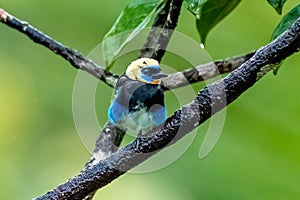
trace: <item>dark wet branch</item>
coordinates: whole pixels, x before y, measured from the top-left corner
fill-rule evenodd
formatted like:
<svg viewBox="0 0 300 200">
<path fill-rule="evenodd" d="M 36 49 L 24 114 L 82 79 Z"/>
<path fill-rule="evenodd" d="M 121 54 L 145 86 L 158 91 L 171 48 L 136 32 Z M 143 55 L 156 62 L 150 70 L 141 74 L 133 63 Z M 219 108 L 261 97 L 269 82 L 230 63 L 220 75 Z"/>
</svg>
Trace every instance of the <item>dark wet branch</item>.
<svg viewBox="0 0 300 200">
<path fill-rule="evenodd" d="M 64 46 L 30 25 L 27 23 L 20 20 L 0 9 L 0 21 L 10 27 L 18 30 L 26 35 L 35 42 L 45 47 L 69 61 L 71 65 L 78 69 L 86 71 L 92 75 L 108 84 L 109 86 L 114 87 L 116 83 L 118 76 L 105 72 L 104 69 L 99 66 L 89 59 L 86 58 L 77 51 Z M 117 129 L 108 123 L 101 132 L 96 144 L 96 146 L 92 157 L 85 167 L 87 169 L 92 167 L 101 160 L 109 156 L 114 152 L 117 151 L 121 141 L 125 133 Z M 174 81 L 163 81 L 167 83 L 166 87 L 171 88 L 180 87 L 186 85 L 180 82 L 188 80 L 191 83 L 204 80 L 203 77 L 212 77 L 211 73 L 208 69 L 218 66 L 221 74 L 232 70 L 240 65 L 243 60 L 244 60 L 245 56 L 222 61 L 215 62 L 213 66 L 212 63 L 205 64 L 206 67 L 197 67 L 199 72 L 195 73 L 194 69 L 182 73 L 185 78 L 184 80 L 178 79 L 178 82 L 174 84 Z M 169 1 L 168 7 L 166 5 L 157 18 L 153 26 L 163 28 L 174 29 L 176 25 L 181 5 L 180 1 Z M 149 44 L 153 42 L 165 42 L 162 47 L 165 49 L 169 40 L 168 37 L 171 37 L 172 32 L 169 31 L 165 32 L 158 32 L 152 31 L 148 39 L 156 37 L 160 40 L 148 40 Z M 179 72 L 175 74 L 171 74 L 168 78 L 170 80 L 177 80 Z M 157 52 L 152 52 L 156 56 L 162 57 L 165 51 L 159 51 Z M 88 195 L 85 199 L 92 199 L 95 190 Z M 209 73 L 211 75 L 205 75 L 205 73 Z M 172 19 L 169 19 L 170 15 Z M 160 44 L 156 44 L 157 47 Z"/>
<path fill-rule="evenodd" d="M 89 162 L 86 163 L 85 169 L 91 168 L 95 165 L 101 160 L 105 159 L 106 158 L 118 150 L 121 143 L 125 134 L 126 133 L 109 122 L 107 122 L 105 126 L 101 132 L 100 133 L 98 138 L 96 142 L 95 148 L 91 158 Z M 97 190 L 96 188 L 95 190 L 90 193 L 81 200 L 92 200 Z"/>
<path fill-rule="evenodd" d="M 160 12 L 155 19 L 150 32 L 148 36 L 147 41 L 143 48 L 142 48 L 140 57 L 146 57 L 155 59 L 160 62 L 164 54 L 168 44 L 173 32 L 177 25 L 178 20 L 180 13 L 181 5 L 182 7 L 183 0 L 168 0 Z"/>
<path fill-rule="evenodd" d="M 0 22 L 1 22 L 23 33 L 35 42 L 47 48 L 56 54 L 59 55 L 69 62 L 73 67 L 86 71 L 97 78 L 105 82 L 108 86 L 114 87 L 116 83 L 118 76 L 111 73 L 107 73 L 103 68 L 99 66 L 89 59 L 87 58 L 77 51 L 69 48 L 54 40 L 40 31 L 30 25 L 26 22 L 24 22 L 9 14 L 2 9 L 0 9 Z M 91 159 L 86 165 L 85 168 L 91 167 L 100 160 L 105 158 L 112 154 L 113 152 L 117 151 L 120 144 L 125 133 L 108 123 L 105 127 L 101 132 L 97 140 L 95 149 Z M 94 192 L 92 192 L 84 199 L 92 199 Z"/>
<path fill-rule="evenodd" d="M 55 199 L 81 199 L 91 192 L 106 185 L 131 169 L 167 146 L 175 142 L 208 119 L 213 115 L 231 103 L 236 99 L 244 92 L 251 87 L 266 73 L 272 69 L 272 64 L 278 63 L 299 50 L 300 46 L 300 18 L 298 18 L 294 24 L 285 32 L 274 41 L 258 50 L 255 54 L 240 67 L 222 79 L 210 84 L 200 91 L 194 100 L 177 111 L 170 117 L 166 120 L 165 124 L 148 132 L 147 137 L 138 138 L 123 148 L 112 154 L 105 159 L 100 161 L 92 167 L 85 169 L 79 174 L 61 185 L 38 198 L 38 200 Z"/>
<path fill-rule="evenodd" d="M 87 72 L 106 83 L 113 88 L 116 83 L 118 76 L 115 75 L 109 72 L 105 72 L 105 69 L 99 66 L 91 60 L 87 58 L 77 51 L 69 48 L 54 40 L 45 34 L 35 28 L 26 22 L 20 20 L 4 11 L 4 10 L 0 8 L 0 22 L 5 24 L 12 28 L 17 30 L 26 35 L 32 40 L 37 43 L 47 48 L 56 54 L 62 57 L 70 63 L 74 67 L 82 70 Z"/>
<path fill-rule="evenodd" d="M 182 72 L 178 72 L 173 74 L 171 74 L 167 77 L 163 78 L 161 84 L 165 89 L 165 90 L 174 89 L 195 83 L 208 80 L 215 77 L 219 76 L 220 74 L 224 74 L 232 71 L 239 67 L 245 62 L 253 56 L 255 52 L 253 52 L 240 56 L 228 58 L 224 60 L 216 61 L 200 65 L 195 67 L 191 69 L 186 70 Z"/>
<path fill-rule="evenodd" d="M 104 69 L 96 64 L 91 60 L 85 57 L 77 51 L 64 46 L 30 25 L 27 23 L 20 20 L 1 9 L 0 10 L 0 21 L 12 28 L 18 30 L 26 35 L 35 42 L 47 48 L 56 54 L 60 55 L 61 57 L 70 62 L 71 65 L 78 69 L 86 71 L 97 78 L 103 81 L 113 88 L 117 82 L 118 76 L 104 70 Z M 252 55 L 251 53 L 238 57 L 230 58 L 198 66 L 195 68 L 169 75 L 167 78 L 163 79 L 163 86 L 168 89 L 173 89 L 212 78 L 220 74 L 227 73 L 238 67 Z M 167 27 L 168 29 L 175 28 L 177 20 L 173 19 L 168 21 L 168 16 L 170 15 L 179 17 L 180 8 L 177 2 L 177 5 L 171 6 L 166 4 L 165 8 L 160 12 L 161 17 L 157 17 L 156 21 L 153 26 Z M 159 41 L 169 42 L 166 37 L 170 37 L 172 35 L 163 35 L 164 32 L 157 32 L 153 30 L 148 37 L 148 44 L 153 46 L 160 47 Z M 145 44 L 142 55 L 151 57 L 152 53 L 157 56 L 162 57 L 165 51 L 154 51 L 154 49 L 149 48 L 145 48 Z M 163 20 L 167 20 L 168 22 L 163 23 Z M 170 7 L 176 8 L 178 9 L 170 9 Z M 160 39 L 155 40 L 155 36 Z M 166 32 L 167 34 L 171 34 L 171 32 Z M 178 15 L 172 14 L 177 12 Z M 171 13 L 165 11 L 167 10 Z"/>
<path fill-rule="evenodd" d="M 94 151 L 92 157 L 88 163 L 86 164 L 86 168 L 88 168 L 92 167 L 101 160 L 104 159 L 109 156 L 113 153 L 117 151 L 121 143 L 124 136 L 125 132 L 115 126 L 109 122 L 107 122 L 105 126 L 102 131 L 101 131 L 97 140 L 96 143 Z"/>
<path fill-rule="evenodd" d="M 212 75 L 211 71 L 206 69 L 216 68 L 221 73 L 226 73 L 232 70 L 248 60 L 243 66 L 220 81 L 205 88 L 201 91 L 195 101 L 175 113 L 172 117 L 168 119 L 166 125 L 160 130 L 153 130 L 154 136 L 147 138 L 140 138 L 121 150 L 113 154 L 117 149 L 123 135 L 109 125 L 104 129 L 97 142 L 95 151 L 90 162 L 86 166 L 82 173 L 40 198 L 45 199 L 51 198 L 56 199 L 63 199 L 71 197 L 74 199 L 80 199 L 116 178 L 123 173 L 149 157 L 153 154 L 153 151 L 167 145 L 170 140 L 177 134 L 178 139 L 189 132 L 194 126 L 200 124 L 208 118 L 212 114 L 225 106 L 222 101 L 211 104 L 215 100 L 223 99 L 217 95 L 222 93 L 221 89 L 223 85 L 226 92 L 227 104 L 231 102 L 263 75 L 266 72 L 272 68 L 264 66 L 266 65 L 276 63 L 298 50 L 299 46 L 299 27 L 299 19 L 293 30 L 272 44 L 260 50 L 249 60 L 252 54 L 248 54 L 237 58 L 211 63 L 183 72 L 184 82 L 179 81 L 174 84 L 164 80 L 165 87 L 172 88 L 180 87 L 190 83 L 201 81 L 213 77 L 218 74 L 216 70 L 212 71 L 217 73 Z M 110 86 L 114 86 L 118 76 L 109 73 L 105 73 L 103 69 L 76 51 L 68 48 L 62 45 L 26 23 L 19 20 L 0 9 L 0 21 L 15 29 L 25 34 L 34 41 L 48 48 L 55 53 L 67 60 L 75 67 L 86 71 L 105 82 Z M 153 56 L 160 60 L 163 54 L 155 53 L 155 48 L 153 48 Z M 167 77 L 177 81 L 176 76 L 181 73 L 176 73 Z M 163 49 L 167 46 L 168 39 L 164 46 L 155 46 Z M 136 153 L 151 152 L 145 156 L 142 154 L 135 154 Z M 164 32 L 160 32 L 156 36 L 164 38 L 160 35 Z M 216 110 L 210 113 L 211 108 Z M 177 10 L 179 16 L 180 6 Z M 159 19 L 155 23 L 160 24 Z M 167 22 L 165 25 L 160 27 L 167 27 Z M 207 92 L 212 91 L 210 96 Z M 179 126 L 181 131 L 177 132 Z M 153 41 L 148 41 L 150 45 Z M 203 111 L 199 114 L 199 109 Z M 167 31 L 166 35 L 171 34 Z M 197 120 L 193 119 L 196 115 Z M 168 20 L 169 18 L 162 14 Z M 190 117 L 189 113 L 194 115 Z M 152 33 L 154 37 L 156 33 Z"/>
</svg>

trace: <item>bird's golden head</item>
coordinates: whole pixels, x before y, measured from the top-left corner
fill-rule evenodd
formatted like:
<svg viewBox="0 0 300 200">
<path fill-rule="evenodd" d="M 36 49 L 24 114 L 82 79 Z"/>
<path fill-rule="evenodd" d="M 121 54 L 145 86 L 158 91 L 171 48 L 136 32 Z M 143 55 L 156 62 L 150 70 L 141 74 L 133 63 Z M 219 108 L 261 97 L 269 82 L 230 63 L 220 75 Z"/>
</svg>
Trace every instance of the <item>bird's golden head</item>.
<svg viewBox="0 0 300 200">
<path fill-rule="evenodd" d="M 155 60 L 150 58 L 141 58 L 131 62 L 126 71 L 126 74 L 130 79 L 135 80 L 146 83 L 153 84 L 160 84 L 160 78 L 166 77 L 167 75 L 162 72 L 159 65 L 158 61 Z"/>
</svg>

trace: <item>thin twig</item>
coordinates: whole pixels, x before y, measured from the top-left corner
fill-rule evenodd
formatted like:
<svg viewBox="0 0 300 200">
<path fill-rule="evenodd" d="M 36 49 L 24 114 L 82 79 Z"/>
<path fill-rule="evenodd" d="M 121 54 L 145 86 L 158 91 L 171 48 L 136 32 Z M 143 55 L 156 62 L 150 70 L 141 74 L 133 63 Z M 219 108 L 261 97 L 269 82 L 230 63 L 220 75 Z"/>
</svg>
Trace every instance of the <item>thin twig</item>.
<svg viewBox="0 0 300 200">
<path fill-rule="evenodd" d="M 30 25 L 28 23 L 24 22 L 9 14 L 2 9 L 0 9 L 0 21 L 12 28 L 18 30 L 26 35 L 35 42 L 42 45 L 71 63 L 70 64 L 78 69 L 86 71 L 92 75 L 108 84 L 109 86 L 114 87 L 117 81 L 118 77 L 117 75 L 110 73 L 106 73 L 104 69 L 99 66 L 89 59 L 85 57 L 77 51 L 64 46 Z M 239 57 L 229 58 L 222 60 L 201 65 L 183 72 L 178 72 L 170 75 L 162 80 L 162 84 L 167 90 L 181 87 L 190 84 L 206 80 L 214 77 L 220 74 L 228 73 L 238 67 L 252 55 L 252 53 L 250 53 Z M 161 37 L 162 32 L 157 33 L 152 31 L 152 37 L 149 36 L 148 41 L 149 45 L 145 45 L 144 47 L 153 44 L 152 46 L 161 46 L 157 43 L 159 40 L 149 39 L 153 37 Z M 152 54 L 163 56 L 163 54 L 153 52 L 154 49 L 148 48 L 150 49 L 144 49 L 142 55 L 146 56 Z M 166 16 L 161 13 L 162 18 L 157 18 L 153 26 L 163 26 L 163 19 L 167 20 Z M 174 26 L 175 26 L 175 19 L 168 22 Z M 167 25 L 168 23 L 165 24 L 170 29 Z"/>
<path fill-rule="evenodd" d="M 252 52 L 247 54 L 240 56 L 228 58 L 224 60 L 217 61 L 204 64 L 195 67 L 182 72 L 173 73 L 162 79 L 161 84 L 165 89 L 164 90 L 166 91 L 170 89 L 174 89 L 178 88 L 195 83 L 208 80 L 217 76 L 221 74 L 224 74 L 230 72 L 239 67 L 245 62 L 253 56 L 255 52 Z"/>
<path fill-rule="evenodd" d="M 183 2 L 183 0 L 168 0 L 160 12 L 155 19 L 150 32 L 148 36 L 147 41 L 141 51 L 141 53 L 140 57 L 146 57 L 155 59 L 160 62 L 164 54 L 174 29 L 176 28 L 178 20 L 180 14 L 180 10 Z"/>
<path fill-rule="evenodd" d="M 87 72 L 106 83 L 113 88 L 116 83 L 118 76 L 113 74 L 109 72 L 105 72 L 105 69 L 99 66 L 91 60 L 87 58 L 77 51 L 69 48 L 54 40 L 45 34 L 35 28 L 26 22 L 20 20 L 4 11 L 4 10 L 0 8 L 0 22 L 1 22 L 23 33 L 36 43 L 40 44 L 53 52 L 58 55 L 59 55 L 69 62 L 74 68 L 80 69 Z"/>
<path fill-rule="evenodd" d="M 150 131 L 147 135 L 149 137 L 138 138 L 126 146 L 105 159 L 101 161 L 91 168 L 84 170 L 78 175 L 72 178 L 66 182 L 37 199 L 39 200 L 54 199 L 80 199 L 96 189 L 103 187 L 129 170 L 172 143 L 178 140 L 208 119 L 214 114 L 222 109 L 231 103 L 236 99 L 244 92 L 251 87 L 265 74 L 272 69 L 270 65 L 278 63 L 299 50 L 300 46 L 300 17 L 292 26 L 275 40 L 269 44 L 261 48 L 247 61 L 240 67 L 222 79 L 207 86 L 199 92 L 196 98 L 190 103 L 184 106 L 167 119 L 165 124 Z"/>
</svg>

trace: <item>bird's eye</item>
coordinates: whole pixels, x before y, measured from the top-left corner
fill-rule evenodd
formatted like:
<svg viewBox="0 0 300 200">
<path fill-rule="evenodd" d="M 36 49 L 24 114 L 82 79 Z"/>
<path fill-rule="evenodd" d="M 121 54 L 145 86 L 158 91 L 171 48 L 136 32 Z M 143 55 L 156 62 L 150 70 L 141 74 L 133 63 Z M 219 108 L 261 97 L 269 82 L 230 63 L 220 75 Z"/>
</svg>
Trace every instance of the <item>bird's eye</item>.
<svg viewBox="0 0 300 200">
<path fill-rule="evenodd" d="M 146 61 L 143 61 L 143 64 L 147 65 Z"/>
<path fill-rule="evenodd" d="M 149 76 L 156 74 L 160 72 L 160 69 L 156 68 L 143 68 L 142 71 L 143 74 Z"/>
<path fill-rule="evenodd" d="M 158 70 L 151 68 L 144 68 L 143 70 L 142 68 L 142 73 L 146 75 L 146 76 L 150 76 L 159 72 L 159 68 Z"/>
<path fill-rule="evenodd" d="M 147 75 L 151 75 L 152 74 L 150 68 L 143 68 L 142 71 L 143 74 Z"/>
</svg>

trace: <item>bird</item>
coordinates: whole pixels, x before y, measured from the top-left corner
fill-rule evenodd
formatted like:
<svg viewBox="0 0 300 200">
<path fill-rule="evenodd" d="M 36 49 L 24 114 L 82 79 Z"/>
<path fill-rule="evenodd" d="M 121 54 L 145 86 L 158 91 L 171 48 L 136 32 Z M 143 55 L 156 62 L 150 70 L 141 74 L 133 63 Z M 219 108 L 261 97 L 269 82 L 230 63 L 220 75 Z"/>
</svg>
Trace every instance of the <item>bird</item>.
<svg viewBox="0 0 300 200">
<path fill-rule="evenodd" d="M 118 80 L 115 88 L 115 92 L 110 106 L 108 110 L 108 118 L 111 123 L 124 131 L 129 131 L 138 135 L 142 135 L 153 128 L 158 126 L 164 122 L 166 118 L 166 110 L 164 102 L 164 91 L 160 84 L 161 83 L 160 79 L 169 75 L 163 73 L 158 62 L 154 59 L 148 58 L 141 58 L 134 61 L 127 67 L 126 71 Z"/>
</svg>

